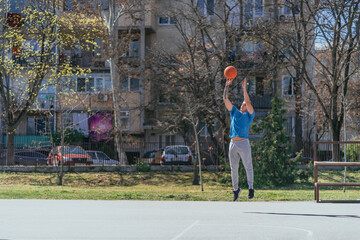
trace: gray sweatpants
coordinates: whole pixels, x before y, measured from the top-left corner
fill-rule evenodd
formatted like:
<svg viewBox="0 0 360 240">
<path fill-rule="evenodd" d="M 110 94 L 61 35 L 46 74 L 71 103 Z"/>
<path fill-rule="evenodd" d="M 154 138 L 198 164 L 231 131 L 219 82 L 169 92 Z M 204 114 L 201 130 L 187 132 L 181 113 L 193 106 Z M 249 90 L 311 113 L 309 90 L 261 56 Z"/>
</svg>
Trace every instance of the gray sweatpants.
<svg viewBox="0 0 360 240">
<path fill-rule="evenodd" d="M 240 159 L 241 157 L 246 172 L 249 189 L 253 189 L 253 168 L 251 150 L 250 144 L 248 139 L 242 139 L 244 140 L 236 141 L 232 141 L 230 142 L 229 153 L 229 158 L 231 170 L 232 182 L 233 188 L 235 192 L 239 187 L 238 186 L 238 181 L 239 165 Z"/>
</svg>

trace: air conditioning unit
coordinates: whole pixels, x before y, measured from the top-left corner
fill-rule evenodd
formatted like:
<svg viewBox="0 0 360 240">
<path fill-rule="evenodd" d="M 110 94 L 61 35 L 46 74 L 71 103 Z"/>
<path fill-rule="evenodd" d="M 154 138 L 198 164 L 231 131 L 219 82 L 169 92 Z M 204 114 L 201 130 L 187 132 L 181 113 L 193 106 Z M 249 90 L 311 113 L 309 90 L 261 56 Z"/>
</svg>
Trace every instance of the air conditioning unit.
<svg viewBox="0 0 360 240">
<path fill-rule="evenodd" d="M 283 22 L 287 22 L 292 20 L 292 16 L 290 15 L 280 15 L 279 17 L 279 21 Z"/>
<path fill-rule="evenodd" d="M 105 63 L 105 68 L 110 68 L 110 60 L 106 60 Z"/>
<path fill-rule="evenodd" d="M 97 101 L 104 102 L 102 101 L 107 101 L 108 99 L 108 95 L 103 93 L 99 93 L 98 95 L 97 93 Z"/>
<path fill-rule="evenodd" d="M 280 15 L 279 17 L 279 21 L 285 21 L 286 20 L 286 16 L 284 15 Z"/>
</svg>

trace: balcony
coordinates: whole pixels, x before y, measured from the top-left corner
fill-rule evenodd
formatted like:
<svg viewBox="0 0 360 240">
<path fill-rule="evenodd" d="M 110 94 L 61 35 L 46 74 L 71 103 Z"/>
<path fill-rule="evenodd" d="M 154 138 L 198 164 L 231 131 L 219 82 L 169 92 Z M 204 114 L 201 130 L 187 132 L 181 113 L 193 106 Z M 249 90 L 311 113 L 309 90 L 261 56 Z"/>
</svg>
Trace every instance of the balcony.
<svg viewBox="0 0 360 240">
<path fill-rule="evenodd" d="M 156 17 L 153 10 L 151 6 L 147 4 L 145 7 L 145 24 L 144 22 L 146 32 L 148 33 L 155 32 L 157 24 Z M 130 27 L 134 28 L 138 28 L 142 25 L 140 20 L 135 20 L 127 15 L 124 15 L 118 19 L 118 25 L 119 29 L 127 29 Z M 141 19 L 142 14 L 139 9 L 139 12 L 135 14 L 137 15 L 138 19 Z"/>
<path fill-rule="evenodd" d="M 262 96 L 251 94 L 250 93 L 250 98 L 253 108 L 258 110 L 259 109 L 271 109 L 271 100 L 273 96 L 271 95 L 266 95 Z M 239 97 L 241 98 L 236 98 L 234 99 L 234 103 L 238 103 L 241 101 L 243 101 L 243 97 Z"/>
<path fill-rule="evenodd" d="M 55 94 L 53 93 L 39 93 L 36 100 L 35 101 L 31 108 L 31 110 L 53 110 L 55 105 Z"/>
<path fill-rule="evenodd" d="M 257 73 L 257 74 L 261 73 L 265 73 L 269 72 L 268 64 L 271 62 L 271 59 L 266 51 L 254 51 L 250 52 L 240 52 L 239 54 L 233 53 L 232 53 L 230 57 L 230 61 L 236 61 L 236 66 L 242 74 L 243 73 Z"/>
</svg>

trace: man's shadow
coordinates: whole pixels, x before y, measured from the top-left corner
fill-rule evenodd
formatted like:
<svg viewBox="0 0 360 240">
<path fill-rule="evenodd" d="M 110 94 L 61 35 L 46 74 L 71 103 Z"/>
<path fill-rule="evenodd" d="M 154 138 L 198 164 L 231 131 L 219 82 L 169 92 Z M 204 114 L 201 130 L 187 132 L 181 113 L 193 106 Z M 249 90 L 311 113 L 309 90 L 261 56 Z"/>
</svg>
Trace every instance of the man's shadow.
<svg viewBox="0 0 360 240">
<path fill-rule="evenodd" d="M 323 217 L 340 218 L 360 218 L 360 216 L 356 215 L 332 215 L 312 214 L 304 214 L 286 213 L 281 213 L 263 212 L 246 212 L 244 213 L 257 214 L 261 214 L 274 215 L 291 216 L 297 216 L 314 217 Z"/>
</svg>

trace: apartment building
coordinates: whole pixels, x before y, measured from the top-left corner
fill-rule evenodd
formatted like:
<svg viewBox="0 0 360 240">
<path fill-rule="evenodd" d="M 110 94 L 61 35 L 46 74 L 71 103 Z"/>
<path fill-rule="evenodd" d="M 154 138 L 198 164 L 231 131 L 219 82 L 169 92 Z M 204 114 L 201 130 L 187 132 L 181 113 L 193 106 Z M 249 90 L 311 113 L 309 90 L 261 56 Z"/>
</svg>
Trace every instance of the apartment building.
<svg viewBox="0 0 360 240">
<path fill-rule="evenodd" d="M 120 57 L 119 62 L 123 63 L 124 68 L 119 71 L 121 103 L 120 104 L 122 131 L 126 136 L 126 141 L 137 143 L 153 143 L 150 148 L 162 148 L 168 145 L 181 143 L 185 140 L 178 134 L 174 132 L 164 132 L 157 122 L 173 103 L 169 99 L 162 96 L 161 92 L 151 80 L 146 69 L 151 65 L 146 61 L 152 53 L 153 46 L 160 45 L 172 51 L 176 51 L 176 46 L 180 39 L 176 25 L 179 20 L 176 16 L 169 15 L 169 9 L 174 9 L 179 2 L 164 0 L 154 0 L 145 3 L 140 7 L 143 21 L 134 21 L 125 15 L 119 18 L 117 28 L 119 39 L 123 36 L 128 36 L 130 28 L 133 37 L 127 42 L 126 49 Z M 91 140 L 95 142 L 111 140 L 111 133 L 114 122 L 112 96 L 113 87 L 111 82 L 110 65 L 101 47 L 103 43 L 100 38 L 95 40 L 100 48 L 85 51 L 79 48 L 60 49 L 59 54 L 59 61 L 66 59 L 70 60 L 73 65 L 91 69 L 91 73 L 71 77 L 71 94 L 63 89 L 50 86 L 41 90 L 37 100 L 27 118 L 19 127 L 16 134 L 24 136 L 31 136 L 32 140 L 49 135 L 49 131 L 63 127 L 71 126 L 81 132 Z M 233 50 L 229 59 L 229 64 L 236 63 L 239 73 L 247 77 L 249 84 L 249 91 L 256 113 L 257 118 L 265 117 L 271 106 L 270 101 L 277 91 L 287 101 L 287 115 L 288 121 L 286 127 L 289 133 L 294 133 L 295 122 L 294 103 L 294 78 L 285 69 L 277 68 L 277 74 L 273 74 L 263 63 L 270 55 L 263 43 L 255 38 L 233 43 Z M 242 34 L 249 34 L 258 21 L 272 21 L 276 19 L 281 23 L 290 20 L 291 10 L 288 6 L 274 6 L 273 0 L 254 0 L 242 5 L 242 11 L 238 8 L 238 12 L 234 10 L 231 20 L 234 27 L 242 25 Z M 211 0 L 197 0 L 196 6 L 202 16 L 206 17 L 211 24 L 215 25 L 222 13 L 223 5 L 219 1 Z M 66 0 L 60 8 L 59 14 L 70 14 L 74 5 L 72 1 Z M 209 136 L 206 126 L 200 136 Z M 230 5 L 237 1 L 229 1 Z M 183 0 L 188 4 L 190 1 Z M 107 11 L 105 5 L 103 10 Z"/>
</svg>

